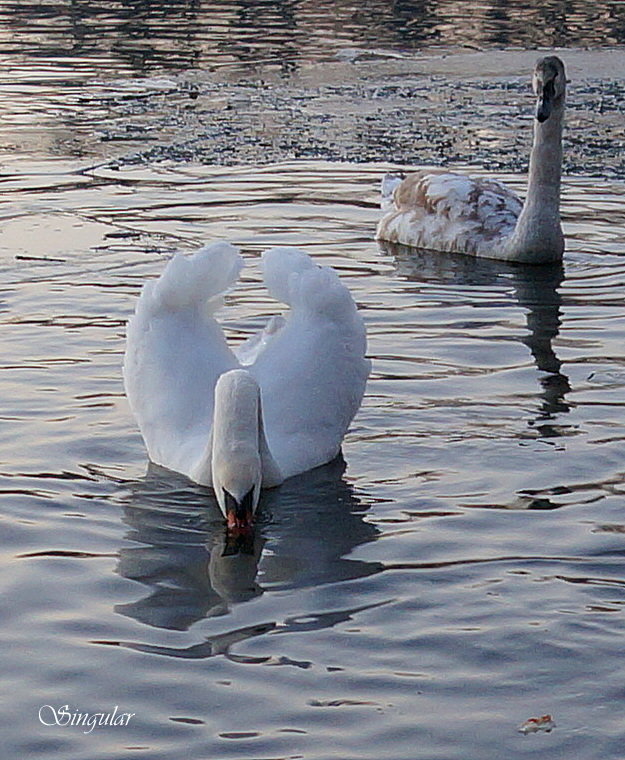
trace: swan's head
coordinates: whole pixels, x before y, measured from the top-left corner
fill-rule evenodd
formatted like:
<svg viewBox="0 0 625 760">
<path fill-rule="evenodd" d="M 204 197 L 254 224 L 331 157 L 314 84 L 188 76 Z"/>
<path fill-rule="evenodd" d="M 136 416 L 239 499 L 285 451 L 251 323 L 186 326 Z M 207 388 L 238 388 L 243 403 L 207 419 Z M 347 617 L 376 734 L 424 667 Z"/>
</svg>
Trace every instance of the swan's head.
<svg viewBox="0 0 625 760">
<path fill-rule="evenodd" d="M 236 532 L 250 531 L 259 500 L 262 477 L 260 446 L 260 392 L 257 383 L 247 370 L 237 369 L 222 374 L 216 383 L 212 434 L 212 482 L 218 503 L 227 521 L 229 530 Z"/>
<path fill-rule="evenodd" d="M 536 118 L 541 123 L 547 120 L 551 114 L 555 106 L 563 102 L 566 88 L 566 77 L 563 62 L 556 56 L 548 56 L 537 60 L 533 78 L 533 88 L 537 97 Z"/>
</svg>

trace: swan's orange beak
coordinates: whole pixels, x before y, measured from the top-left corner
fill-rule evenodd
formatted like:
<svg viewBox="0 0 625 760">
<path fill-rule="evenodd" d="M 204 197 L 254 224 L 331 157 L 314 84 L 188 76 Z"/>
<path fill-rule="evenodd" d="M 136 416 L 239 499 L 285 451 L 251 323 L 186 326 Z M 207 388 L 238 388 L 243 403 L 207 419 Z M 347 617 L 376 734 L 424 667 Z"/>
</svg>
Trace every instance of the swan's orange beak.
<svg viewBox="0 0 625 760">
<path fill-rule="evenodd" d="M 241 534 L 250 532 L 253 527 L 253 514 L 251 510 L 247 510 L 243 512 L 233 510 L 227 512 L 226 518 L 228 531 L 234 534 Z"/>
<path fill-rule="evenodd" d="M 253 505 L 254 489 L 251 489 L 239 502 L 226 491 L 224 491 L 225 495 L 226 517 L 228 532 L 234 535 L 242 535 L 252 531 L 254 514 Z"/>
</svg>

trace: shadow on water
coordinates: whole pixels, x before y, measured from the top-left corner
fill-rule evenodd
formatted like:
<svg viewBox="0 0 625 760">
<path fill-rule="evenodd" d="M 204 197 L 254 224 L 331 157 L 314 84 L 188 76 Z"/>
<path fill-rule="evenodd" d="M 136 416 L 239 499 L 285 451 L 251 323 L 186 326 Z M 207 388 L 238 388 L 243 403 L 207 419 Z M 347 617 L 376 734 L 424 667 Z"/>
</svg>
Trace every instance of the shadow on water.
<svg viewBox="0 0 625 760">
<path fill-rule="evenodd" d="M 379 563 L 353 560 L 346 557 L 356 546 L 375 539 L 380 531 L 363 519 L 366 509 L 343 477 L 345 462 L 340 458 L 329 464 L 290 480 L 280 487 L 263 493 L 255 534 L 246 545 L 235 546 L 229 541 L 212 490 L 196 486 L 177 474 L 151 464 L 144 480 L 124 484 L 131 491 L 124 506 L 124 520 L 130 529 L 126 538 L 141 545 L 120 549 L 117 571 L 123 576 L 149 588 L 149 593 L 136 601 L 115 606 L 115 611 L 152 627 L 182 631 L 203 618 L 226 615 L 232 605 L 251 600 L 269 590 L 283 590 L 330 583 L 368 576 L 381 570 Z M 323 629 L 349 617 L 356 609 L 306 616 L 306 621 L 295 618 L 252 626 L 211 637 L 200 645 L 180 650 L 128 642 L 98 642 L 180 657 L 203 657 L 228 653 L 228 647 L 238 641 L 274 630 L 301 630 L 303 626 Z"/>
<path fill-rule="evenodd" d="M 553 347 L 553 341 L 560 333 L 562 300 L 559 290 L 564 278 L 564 270 L 561 264 L 550 266 L 521 266 L 488 259 L 477 259 L 457 254 L 425 251 L 379 240 L 380 249 L 386 254 L 394 258 L 397 274 L 411 282 L 433 282 L 464 286 L 490 287 L 512 285 L 517 304 L 526 310 L 527 334 L 520 339 L 527 346 L 541 375 L 539 381 L 541 389 L 541 406 L 539 415 L 528 422 L 542 437 L 557 437 L 562 434 L 552 422 L 559 414 L 567 413 L 570 408 L 565 397 L 571 389 L 567 376 L 561 372 L 562 364 Z"/>
</svg>

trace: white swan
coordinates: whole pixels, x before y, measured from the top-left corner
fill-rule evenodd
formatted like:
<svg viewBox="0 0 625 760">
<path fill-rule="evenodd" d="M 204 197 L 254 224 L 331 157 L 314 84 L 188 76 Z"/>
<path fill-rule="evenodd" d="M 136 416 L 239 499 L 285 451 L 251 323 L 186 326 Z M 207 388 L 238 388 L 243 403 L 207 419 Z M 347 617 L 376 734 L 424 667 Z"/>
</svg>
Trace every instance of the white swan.
<svg viewBox="0 0 625 760">
<path fill-rule="evenodd" d="M 330 461 L 338 454 L 344 434 L 360 405 L 371 364 L 364 356 L 366 348 L 365 327 L 349 292 L 332 269 L 317 267 L 306 254 L 294 248 L 275 248 L 262 254 L 263 278 L 271 295 L 292 307 L 286 318 L 274 316 L 265 329 L 233 352 L 213 316 L 224 291 L 236 282 L 244 262 L 235 247 L 219 241 L 190 256 L 175 255 L 157 280 L 145 284 L 128 327 L 123 371 L 126 393 L 153 462 L 184 474 L 202 485 L 212 485 L 230 529 L 248 529 L 257 506 L 261 487 L 273 487 L 287 478 Z"/>
<path fill-rule="evenodd" d="M 559 212 L 562 151 L 561 142 L 566 83 L 565 70 L 562 62 L 556 55 L 538 59 L 534 72 L 533 85 L 537 98 L 534 138 L 530 159 L 527 193 L 524 203 L 510 190 L 497 181 L 453 173 L 423 172 L 410 174 L 404 180 L 387 174 L 382 185 L 382 208 L 388 209 L 378 226 L 375 238 L 419 248 L 454 252 L 489 258 L 526 263 L 546 263 L 560 260 L 565 250 Z"/>
</svg>

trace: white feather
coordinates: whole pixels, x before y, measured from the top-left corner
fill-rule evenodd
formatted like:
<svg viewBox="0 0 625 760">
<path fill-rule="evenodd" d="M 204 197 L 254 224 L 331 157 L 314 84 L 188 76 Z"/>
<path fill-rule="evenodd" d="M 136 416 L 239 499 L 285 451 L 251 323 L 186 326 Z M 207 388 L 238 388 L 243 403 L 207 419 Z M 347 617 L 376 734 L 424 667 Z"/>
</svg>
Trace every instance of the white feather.
<svg viewBox="0 0 625 760">
<path fill-rule="evenodd" d="M 291 307 L 286 316 L 273 318 L 265 329 L 244 344 L 235 356 L 213 316 L 215 302 L 237 278 L 243 263 L 237 249 L 225 243 L 215 243 L 190 256 L 174 256 L 157 281 L 145 284 L 128 327 L 124 369 L 125 390 L 153 461 L 210 486 L 215 476 L 211 471 L 212 452 L 217 450 L 219 462 L 229 459 L 223 452 L 233 452 L 228 469 L 237 463 L 236 450 L 253 441 L 264 465 L 263 485 L 274 485 L 286 478 L 328 462 L 338 454 L 345 433 L 360 404 L 371 365 L 365 358 L 366 337 L 363 323 L 349 292 L 332 269 L 317 267 L 307 255 L 296 249 L 272 249 L 263 255 L 264 280 L 271 294 Z M 245 420 L 253 418 L 252 388 L 260 388 L 261 433 L 242 431 L 239 419 L 215 425 L 215 386 L 220 375 L 236 368 L 226 394 L 243 393 L 241 404 L 230 402 L 231 409 L 246 409 Z M 221 478 L 233 482 L 230 468 Z M 265 439 L 270 451 L 262 451 Z"/>
</svg>

